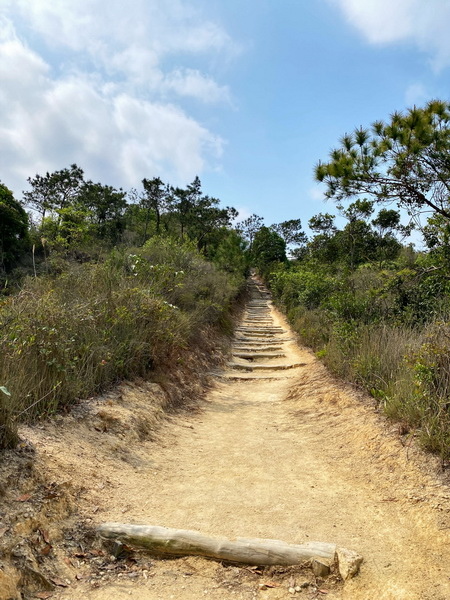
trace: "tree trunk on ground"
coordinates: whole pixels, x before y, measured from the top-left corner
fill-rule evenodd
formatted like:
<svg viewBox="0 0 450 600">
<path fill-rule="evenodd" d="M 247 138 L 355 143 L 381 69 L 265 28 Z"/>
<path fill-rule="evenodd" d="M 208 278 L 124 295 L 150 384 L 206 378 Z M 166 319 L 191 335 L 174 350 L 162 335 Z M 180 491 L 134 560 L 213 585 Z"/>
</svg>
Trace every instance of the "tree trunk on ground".
<svg viewBox="0 0 450 600">
<path fill-rule="evenodd" d="M 154 554 L 178 556 L 189 555 L 195 555 L 238 563 L 263 566 L 268 565 L 297 565 L 315 558 L 326 559 L 332 563 L 341 555 L 345 555 L 347 562 L 353 558 L 353 569 L 346 564 L 346 574 L 345 579 L 356 574 L 362 561 L 361 557 L 351 551 L 337 548 L 336 544 L 317 542 L 310 542 L 300 545 L 288 544 L 282 541 L 266 539 L 236 538 L 232 540 L 204 535 L 194 531 L 174 529 L 156 526 L 144 526 L 115 523 L 106 523 L 99 527 L 99 534 L 104 538 L 115 539 L 143 548 Z"/>
</svg>

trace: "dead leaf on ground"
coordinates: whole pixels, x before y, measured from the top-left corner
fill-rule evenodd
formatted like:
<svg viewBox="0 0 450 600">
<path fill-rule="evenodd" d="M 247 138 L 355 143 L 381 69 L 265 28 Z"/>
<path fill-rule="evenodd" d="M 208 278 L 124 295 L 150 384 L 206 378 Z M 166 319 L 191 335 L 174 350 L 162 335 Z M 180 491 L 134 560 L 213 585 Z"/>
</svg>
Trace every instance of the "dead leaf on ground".
<svg viewBox="0 0 450 600">
<path fill-rule="evenodd" d="M 246 571 L 247 570 L 252 573 L 259 575 L 262 575 L 263 573 L 263 572 L 259 567 L 255 566 L 249 566 L 251 567 L 246 567 Z"/>
<path fill-rule="evenodd" d="M 260 587 L 271 588 L 276 588 L 281 587 L 281 584 L 278 583 L 273 581 L 265 581 L 260 584 Z"/>
<path fill-rule="evenodd" d="M 42 600 L 46 600 L 52 597 L 54 593 L 50 592 L 40 592 L 36 594 L 35 595 L 34 597 L 39 599 Z"/>
<path fill-rule="evenodd" d="M 43 547 L 40 552 L 43 556 L 48 556 L 50 553 L 52 549 L 52 545 L 48 544 L 45 544 L 47 545 Z"/>
<path fill-rule="evenodd" d="M 17 502 L 25 502 L 31 499 L 31 494 L 23 494 L 23 495 L 17 498 L 16 499 Z"/>
<path fill-rule="evenodd" d="M 8 527 L 2 527 L 4 528 L 0 528 L 0 537 L 1 537 L 8 531 Z"/>
<path fill-rule="evenodd" d="M 47 530 L 39 529 L 41 530 L 39 530 L 45 543 L 48 544 L 50 544 L 49 534 Z"/>
</svg>

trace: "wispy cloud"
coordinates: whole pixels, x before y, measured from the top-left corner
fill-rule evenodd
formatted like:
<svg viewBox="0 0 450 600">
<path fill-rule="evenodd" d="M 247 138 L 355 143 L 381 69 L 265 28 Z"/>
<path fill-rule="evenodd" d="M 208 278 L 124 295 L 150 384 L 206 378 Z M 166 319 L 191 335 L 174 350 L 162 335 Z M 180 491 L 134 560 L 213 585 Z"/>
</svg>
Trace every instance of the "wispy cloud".
<svg viewBox="0 0 450 600">
<path fill-rule="evenodd" d="M 405 101 L 408 106 L 416 105 L 420 105 L 424 104 L 426 100 L 430 100 L 432 97 L 423 84 L 419 82 L 415 82 L 408 86 L 405 93 Z"/>
<path fill-rule="evenodd" d="M 322 185 L 318 185 L 314 187 L 311 187 L 308 191 L 309 198 L 315 202 L 322 201 L 324 201 L 325 197 L 325 187 Z"/>
<path fill-rule="evenodd" d="M 395 0 L 328 0 L 340 8 L 350 23 L 360 30 L 369 42 L 375 44 L 389 44 L 408 40 L 416 44 L 419 49 L 430 54 L 433 67 L 437 70 L 450 66 L 450 37 L 448 33 L 448 25 L 450 21 L 450 3 L 446 0 Z"/>
<path fill-rule="evenodd" d="M 2 0 L 0 4 L 0 133 L 2 141 L 0 149 L 1 179 L 16 190 L 24 187 L 26 178 L 36 173 L 64 167 L 75 161 L 86 170 L 88 175 L 116 185 L 135 186 L 142 177 L 160 175 L 174 182 L 188 180 L 209 165 L 213 167 L 221 157 L 224 141 L 190 115 L 182 100 L 188 96 L 206 104 L 231 102 L 228 86 L 218 83 L 208 68 L 208 61 L 212 53 L 228 61 L 239 49 L 220 25 L 209 21 L 181 0 L 110 0 L 107 11 L 102 0 Z"/>
</svg>

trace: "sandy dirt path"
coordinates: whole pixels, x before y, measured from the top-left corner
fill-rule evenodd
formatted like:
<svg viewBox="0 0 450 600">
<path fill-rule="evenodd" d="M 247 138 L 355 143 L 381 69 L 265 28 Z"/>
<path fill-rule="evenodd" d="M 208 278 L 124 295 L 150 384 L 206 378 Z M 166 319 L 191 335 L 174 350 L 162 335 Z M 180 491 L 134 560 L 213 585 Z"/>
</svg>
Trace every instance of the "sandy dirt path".
<svg viewBox="0 0 450 600">
<path fill-rule="evenodd" d="M 157 441 L 144 442 L 122 461 L 99 442 L 93 457 L 87 438 L 66 437 L 66 442 L 54 440 L 47 449 L 50 469 L 75 472 L 86 481 L 86 492 L 79 500 L 80 508 L 96 523 L 111 521 L 142 523 L 197 530 L 210 535 L 270 538 L 295 543 L 320 540 L 356 550 L 365 557 L 359 576 L 341 586 L 322 590 L 308 586 L 294 593 L 299 598 L 325 597 L 342 600 L 446 600 L 450 599 L 450 493 L 437 474 L 436 463 L 400 438 L 355 391 L 335 381 L 309 351 L 299 348 L 282 316 L 274 309 L 262 293 L 255 291 L 235 340 L 233 356 L 228 367 L 216 375 L 215 384 L 199 412 L 175 417 L 163 426 Z M 243 576 L 241 570 L 193 557 L 166 561 L 150 560 L 148 570 L 135 575 L 90 582 L 80 580 L 59 594 L 63 600 L 99 600 L 132 598 L 142 600 L 178 599 L 288 598 L 294 595 L 287 589 L 300 582 L 294 578 L 280 587 L 261 589 L 255 575 Z"/>
</svg>

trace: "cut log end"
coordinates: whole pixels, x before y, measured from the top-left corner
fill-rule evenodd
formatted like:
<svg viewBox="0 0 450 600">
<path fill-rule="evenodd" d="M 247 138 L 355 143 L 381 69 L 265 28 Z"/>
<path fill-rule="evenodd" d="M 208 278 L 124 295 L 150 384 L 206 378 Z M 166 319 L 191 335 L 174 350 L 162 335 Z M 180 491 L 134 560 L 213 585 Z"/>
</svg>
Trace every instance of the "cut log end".
<svg viewBox="0 0 450 600">
<path fill-rule="evenodd" d="M 174 529 L 157 526 L 147 526 L 113 523 L 107 523 L 100 526 L 98 530 L 101 537 L 125 542 L 130 545 L 139 547 L 155 555 L 176 556 L 194 555 L 236 563 L 263 566 L 289 566 L 302 564 L 307 561 L 328 563 L 337 562 L 339 573 L 344 581 L 356 575 L 363 560 L 356 552 L 342 548 L 330 543 L 310 542 L 300 545 L 290 544 L 277 540 L 250 538 L 238 538 L 231 540 L 226 538 L 207 536 L 195 531 Z"/>
</svg>

